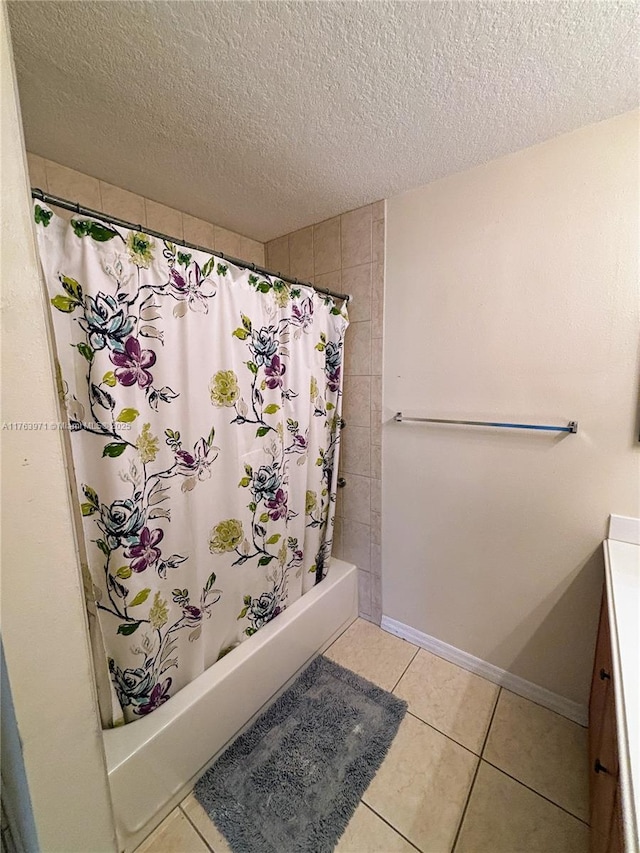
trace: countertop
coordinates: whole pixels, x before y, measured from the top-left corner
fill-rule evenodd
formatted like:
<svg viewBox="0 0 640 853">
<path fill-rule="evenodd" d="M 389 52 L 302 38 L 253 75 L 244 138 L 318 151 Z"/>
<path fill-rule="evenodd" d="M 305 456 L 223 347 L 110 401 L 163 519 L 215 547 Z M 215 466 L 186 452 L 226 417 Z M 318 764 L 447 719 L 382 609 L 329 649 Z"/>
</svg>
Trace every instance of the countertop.
<svg viewBox="0 0 640 853">
<path fill-rule="evenodd" d="M 630 853 L 640 850 L 640 598 L 640 545 L 608 538 L 604 544 L 606 571 L 606 587 L 611 633 L 619 758 L 619 775 L 626 850 Z"/>
</svg>

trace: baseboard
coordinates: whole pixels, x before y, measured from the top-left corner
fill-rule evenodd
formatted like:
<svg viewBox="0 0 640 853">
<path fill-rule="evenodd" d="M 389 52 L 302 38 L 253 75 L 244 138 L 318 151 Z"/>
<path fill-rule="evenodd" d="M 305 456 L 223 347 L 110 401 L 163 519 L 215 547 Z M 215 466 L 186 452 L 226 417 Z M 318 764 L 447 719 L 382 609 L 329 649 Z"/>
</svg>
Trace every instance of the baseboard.
<svg viewBox="0 0 640 853">
<path fill-rule="evenodd" d="M 431 636 L 384 615 L 381 624 L 382 629 L 427 650 L 440 657 L 511 691 L 559 714 L 583 726 L 588 726 L 588 711 L 587 707 L 561 696 Z"/>
</svg>

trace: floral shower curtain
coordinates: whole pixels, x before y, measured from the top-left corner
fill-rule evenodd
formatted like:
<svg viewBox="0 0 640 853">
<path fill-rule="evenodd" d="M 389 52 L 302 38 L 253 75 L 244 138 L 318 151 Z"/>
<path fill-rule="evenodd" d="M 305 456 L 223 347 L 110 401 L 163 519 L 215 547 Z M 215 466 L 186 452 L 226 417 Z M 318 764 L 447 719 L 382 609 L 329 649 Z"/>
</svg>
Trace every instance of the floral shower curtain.
<svg viewBox="0 0 640 853">
<path fill-rule="evenodd" d="M 133 721 L 153 711 L 242 640 L 252 635 L 310 588 L 326 571 L 331 548 L 340 424 L 343 341 L 348 322 L 345 309 L 312 290 L 238 268 L 214 256 L 80 215 L 66 220 L 39 202 L 34 207 L 41 258 L 51 300 L 57 352 L 62 378 L 93 598 L 88 603 L 95 642 L 103 644 L 111 688 L 110 699 L 101 698 L 103 721 L 110 725 Z"/>
</svg>

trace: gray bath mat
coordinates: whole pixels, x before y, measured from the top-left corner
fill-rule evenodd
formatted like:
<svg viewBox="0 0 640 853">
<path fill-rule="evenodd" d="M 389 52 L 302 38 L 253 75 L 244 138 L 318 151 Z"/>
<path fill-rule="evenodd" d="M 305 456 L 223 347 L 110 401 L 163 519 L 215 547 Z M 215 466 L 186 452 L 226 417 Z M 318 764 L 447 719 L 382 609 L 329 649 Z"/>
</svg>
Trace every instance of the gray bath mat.
<svg viewBox="0 0 640 853">
<path fill-rule="evenodd" d="M 197 783 L 194 792 L 197 799 L 228 841 L 234 853 L 331 853 L 345 829 L 363 794 L 386 755 L 407 709 L 407 703 L 322 656 L 314 660 L 285 693 L 235 741 Z"/>
</svg>

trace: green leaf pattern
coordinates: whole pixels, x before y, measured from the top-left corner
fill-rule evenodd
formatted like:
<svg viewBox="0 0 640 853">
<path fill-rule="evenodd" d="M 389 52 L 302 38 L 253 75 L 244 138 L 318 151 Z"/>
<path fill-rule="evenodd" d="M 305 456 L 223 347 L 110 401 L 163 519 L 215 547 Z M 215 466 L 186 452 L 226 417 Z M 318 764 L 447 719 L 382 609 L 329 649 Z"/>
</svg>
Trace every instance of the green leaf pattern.
<svg viewBox="0 0 640 853">
<path fill-rule="evenodd" d="M 85 540 L 95 600 L 87 604 L 97 615 L 106 652 L 109 675 L 121 707 L 112 724 L 136 720 L 161 706 L 194 676 L 267 623 L 326 574 L 331 548 L 340 427 L 342 354 L 347 311 L 309 289 L 250 272 L 207 254 L 97 220 L 76 216 L 67 222 L 39 203 L 33 213 L 50 297 Z"/>
</svg>

